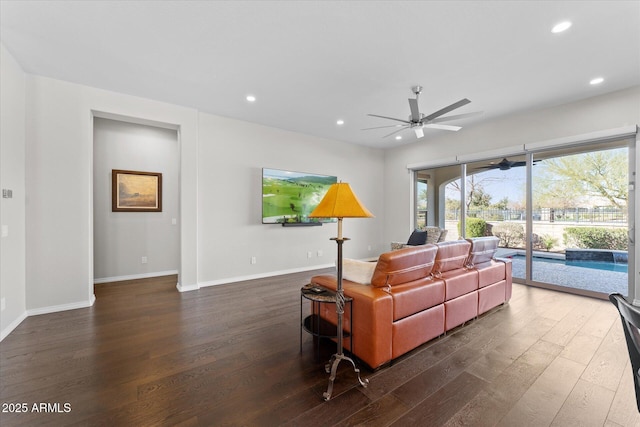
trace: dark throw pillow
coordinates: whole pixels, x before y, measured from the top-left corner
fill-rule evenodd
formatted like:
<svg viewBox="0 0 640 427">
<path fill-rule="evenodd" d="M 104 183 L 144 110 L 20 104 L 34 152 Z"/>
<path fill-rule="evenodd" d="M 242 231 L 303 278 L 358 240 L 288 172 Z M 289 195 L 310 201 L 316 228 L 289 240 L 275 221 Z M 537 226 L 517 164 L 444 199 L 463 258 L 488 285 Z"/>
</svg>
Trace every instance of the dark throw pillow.
<svg viewBox="0 0 640 427">
<path fill-rule="evenodd" d="M 422 245 L 426 244 L 427 236 L 427 232 L 425 231 L 421 231 L 416 229 L 412 233 L 407 243 L 407 245 L 414 246 Z"/>
</svg>

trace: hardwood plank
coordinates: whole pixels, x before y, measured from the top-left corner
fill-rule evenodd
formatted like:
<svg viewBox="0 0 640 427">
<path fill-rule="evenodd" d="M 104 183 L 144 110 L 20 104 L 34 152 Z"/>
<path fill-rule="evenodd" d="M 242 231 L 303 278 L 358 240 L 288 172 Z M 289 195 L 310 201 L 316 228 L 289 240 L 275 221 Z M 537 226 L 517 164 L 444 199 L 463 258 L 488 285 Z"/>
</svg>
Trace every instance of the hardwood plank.
<svg viewBox="0 0 640 427">
<path fill-rule="evenodd" d="M 614 322 L 586 369 L 582 376 L 583 379 L 597 385 L 601 385 L 613 391 L 618 389 L 624 367 L 628 359 L 628 353 L 624 333 L 621 326 L 621 322 Z"/>
<path fill-rule="evenodd" d="M 627 361 L 619 386 L 617 390 L 607 417 L 607 421 L 623 426 L 631 426 L 640 427 L 640 413 L 638 411 L 636 402 L 632 370 L 630 361 Z"/>
<path fill-rule="evenodd" d="M 547 426 L 553 421 L 565 400 L 572 390 L 586 366 L 573 361 L 559 357 L 554 360 L 501 421 L 498 425 L 503 426 L 525 425 L 530 426 Z"/>
<path fill-rule="evenodd" d="M 599 302 L 595 301 L 588 301 L 575 307 L 562 318 L 556 324 L 549 332 L 542 337 L 543 340 L 562 346 L 566 345 L 577 333 L 584 325 L 589 318 L 591 318 L 598 305 Z"/>
<path fill-rule="evenodd" d="M 454 416 L 445 425 L 456 426 L 494 426 L 506 415 L 529 389 L 544 371 L 556 358 L 560 351 L 558 347 L 549 346 L 541 341 L 532 346 L 524 353 L 509 365 L 491 382 Z"/>
<path fill-rule="evenodd" d="M 605 423 L 609 409 L 615 394 L 614 392 L 603 387 L 588 382 L 583 380 L 579 380 L 553 421 L 551 425 L 559 427 L 570 426 L 582 427 L 585 426 L 601 426 Z"/>
<path fill-rule="evenodd" d="M 395 422 L 390 425 L 395 426 L 421 425 L 428 426 L 442 425 L 448 420 L 470 401 L 476 394 L 484 388 L 486 382 L 470 374 L 463 372 L 431 396 L 420 403 L 414 408 L 401 417 Z"/>
<path fill-rule="evenodd" d="M 176 276 L 97 285 L 94 307 L 26 318 L 0 345 L 0 402 L 71 403 L 70 413 L 1 413 L 2 427 L 45 425 L 179 425 L 183 426 L 240 425 L 374 425 L 378 426 L 415 424 L 492 426 L 512 420 L 507 414 L 519 412 L 528 400 L 543 414 L 536 422 L 564 424 L 583 419 L 600 421 L 607 400 L 613 395 L 604 425 L 640 427 L 640 420 L 633 396 L 633 385 L 621 324 L 613 307 L 607 302 L 514 284 L 511 301 L 374 371 L 361 366 L 363 376 L 371 381 L 368 388 L 360 387 L 350 366 L 341 364 L 331 401 L 321 399 L 329 381 L 323 365 L 335 351 L 335 342 L 320 340 L 321 361 L 315 361 L 315 345 L 306 333 L 300 353 L 300 289 L 316 272 L 306 272 L 211 287 L 181 294 L 175 289 Z M 557 368 L 561 364 L 587 367 L 577 380 Z"/>
<path fill-rule="evenodd" d="M 409 407 L 392 395 L 386 395 L 370 404 L 342 422 L 335 424 L 338 426 L 373 426 L 388 425 L 400 417 L 408 411 Z"/>
<path fill-rule="evenodd" d="M 592 359 L 602 342 L 602 338 L 588 334 L 586 334 L 581 331 L 580 330 L 564 348 L 560 356 L 580 363 L 584 365 L 588 365 Z"/>
</svg>

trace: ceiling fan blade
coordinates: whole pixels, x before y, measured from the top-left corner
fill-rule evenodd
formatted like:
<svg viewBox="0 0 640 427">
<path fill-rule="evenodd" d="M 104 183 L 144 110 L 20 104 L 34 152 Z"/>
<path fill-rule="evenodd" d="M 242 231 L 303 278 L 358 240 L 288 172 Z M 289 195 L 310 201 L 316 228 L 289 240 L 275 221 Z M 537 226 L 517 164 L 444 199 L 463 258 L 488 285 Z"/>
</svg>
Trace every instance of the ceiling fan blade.
<svg viewBox="0 0 640 427">
<path fill-rule="evenodd" d="M 413 99 L 409 98 L 408 100 L 409 102 L 411 113 L 411 121 L 414 122 L 419 122 L 421 117 L 420 116 L 417 99 Z"/>
<path fill-rule="evenodd" d="M 481 111 L 477 111 L 479 112 L 474 112 L 461 114 L 457 115 L 442 117 L 440 117 L 430 120 L 429 123 L 437 123 L 445 121 L 462 119 L 463 118 L 471 117 L 479 115 L 484 113 Z"/>
<path fill-rule="evenodd" d="M 415 127 L 414 129 L 416 136 L 418 139 L 424 137 L 424 132 L 422 127 Z"/>
<path fill-rule="evenodd" d="M 526 165 L 526 161 L 514 161 L 516 162 L 512 162 L 510 166 L 513 167 L 521 167 Z"/>
<path fill-rule="evenodd" d="M 471 101 L 465 98 L 450 105 L 427 116 L 423 120 L 424 122 L 428 122 L 434 119 L 447 113 L 463 106 L 471 102 Z"/>
<path fill-rule="evenodd" d="M 395 124 L 397 125 L 391 125 L 374 127 L 364 128 L 360 130 L 369 130 L 386 128 L 399 127 L 403 127 L 403 125 L 399 124 Z"/>
<path fill-rule="evenodd" d="M 424 125 L 424 127 L 426 127 L 436 129 L 446 130 L 453 131 L 457 131 L 461 129 L 463 127 L 450 125 L 435 124 L 429 123 Z"/>
<path fill-rule="evenodd" d="M 407 128 L 406 126 L 402 126 L 402 128 L 395 131 L 387 135 L 383 136 L 383 138 L 386 138 L 399 132 L 405 129 L 406 128 Z"/>
<path fill-rule="evenodd" d="M 411 122 L 404 120 L 395 118 L 384 116 L 372 114 L 368 114 L 368 116 L 376 117 L 381 118 L 393 120 L 408 124 Z"/>
</svg>

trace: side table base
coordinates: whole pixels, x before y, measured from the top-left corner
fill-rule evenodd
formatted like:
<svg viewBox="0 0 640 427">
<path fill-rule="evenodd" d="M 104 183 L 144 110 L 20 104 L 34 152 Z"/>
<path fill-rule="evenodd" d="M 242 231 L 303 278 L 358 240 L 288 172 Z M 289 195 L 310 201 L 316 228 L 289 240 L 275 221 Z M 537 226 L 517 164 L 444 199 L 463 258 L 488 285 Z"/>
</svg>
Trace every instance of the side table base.
<svg viewBox="0 0 640 427">
<path fill-rule="evenodd" d="M 340 361 L 345 360 L 351 363 L 356 374 L 357 374 L 357 378 L 360 384 L 361 385 L 366 388 L 369 382 L 367 379 L 362 380 L 360 376 L 360 370 L 356 366 L 354 361 L 350 358 L 341 353 L 337 353 L 332 356 L 330 361 L 325 366 L 325 371 L 330 374 L 329 382 L 327 391 L 323 393 L 323 397 L 325 401 L 330 400 L 332 394 L 334 381 L 336 377 L 338 365 L 339 365 Z"/>
</svg>

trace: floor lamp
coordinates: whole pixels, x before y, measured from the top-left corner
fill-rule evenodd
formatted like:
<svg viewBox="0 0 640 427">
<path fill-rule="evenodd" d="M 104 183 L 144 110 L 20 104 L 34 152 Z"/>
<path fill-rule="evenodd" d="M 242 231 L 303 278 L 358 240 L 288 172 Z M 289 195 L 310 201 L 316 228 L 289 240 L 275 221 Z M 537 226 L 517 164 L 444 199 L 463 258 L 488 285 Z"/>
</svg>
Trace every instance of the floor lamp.
<svg viewBox="0 0 640 427">
<path fill-rule="evenodd" d="M 336 241 L 338 253 L 337 258 L 337 282 L 336 301 L 337 323 L 337 353 L 332 356 L 329 362 L 325 367 L 326 372 L 330 374 L 328 389 L 323 395 L 325 401 L 330 400 L 339 363 L 343 360 L 350 362 L 354 369 L 360 384 L 365 388 L 369 381 L 360 379 L 360 372 L 352 359 L 343 354 L 343 319 L 345 302 L 342 284 L 342 266 L 343 262 L 342 247 L 345 240 L 350 240 L 342 236 L 342 224 L 343 218 L 368 218 L 373 216 L 359 200 L 352 190 L 348 183 L 339 182 L 331 185 L 325 196 L 313 212 L 308 216 L 314 218 L 338 218 L 338 237 L 330 239 Z"/>
</svg>

